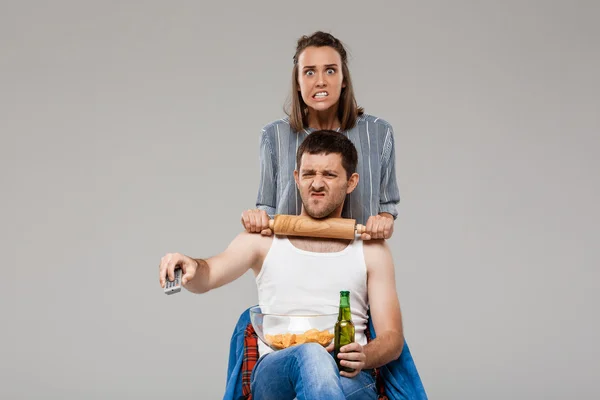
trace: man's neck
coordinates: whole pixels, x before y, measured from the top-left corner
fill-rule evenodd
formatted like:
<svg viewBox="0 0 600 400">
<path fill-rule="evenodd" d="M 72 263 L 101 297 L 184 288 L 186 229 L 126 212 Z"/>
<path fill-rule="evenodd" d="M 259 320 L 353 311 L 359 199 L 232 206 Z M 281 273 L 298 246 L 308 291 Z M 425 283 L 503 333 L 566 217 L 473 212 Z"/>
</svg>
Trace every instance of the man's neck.
<svg viewBox="0 0 600 400">
<path fill-rule="evenodd" d="M 297 248 L 306 251 L 318 253 L 330 253 L 339 252 L 345 249 L 351 242 L 351 240 L 345 239 L 316 238 L 305 237 L 288 236 L 290 243 Z"/>
<path fill-rule="evenodd" d="M 351 240 L 345 239 L 316 238 L 304 237 L 288 236 L 288 238 L 293 245 L 298 248 L 307 251 L 319 253 L 329 253 L 342 251 L 343 249 L 347 247 Z M 341 218 L 342 206 L 340 206 L 325 218 Z M 304 216 L 314 218 L 306 212 L 304 205 L 301 210 L 300 216 Z"/>
</svg>

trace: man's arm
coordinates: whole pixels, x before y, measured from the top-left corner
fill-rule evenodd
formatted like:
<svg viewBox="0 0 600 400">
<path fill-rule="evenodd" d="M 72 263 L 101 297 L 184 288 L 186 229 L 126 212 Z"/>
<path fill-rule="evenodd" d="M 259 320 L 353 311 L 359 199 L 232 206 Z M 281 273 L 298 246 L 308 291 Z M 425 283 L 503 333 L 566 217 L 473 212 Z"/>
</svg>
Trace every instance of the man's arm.
<svg viewBox="0 0 600 400">
<path fill-rule="evenodd" d="M 371 316 L 377 337 L 363 347 L 366 358 L 364 369 L 376 368 L 386 364 L 398 358 L 402 352 L 404 341 L 401 312 L 397 294 L 394 268 L 391 251 L 384 240 L 364 242 L 365 261 L 367 265 L 368 283 L 368 294 Z"/>
<path fill-rule="evenodd" d="M 206 259 L 195 259 L 176 253 L 166 255 L 161 261 L 160 271 L 161 285 L 164 285 L 164 280 L 167 275 L 172 279 L 174 269 L 179 265 L 183 270 L 182 284 L 189 291 L 195 293 L 205 293 L 211 290 L 222 286 L 233 281 L 250 269 L 259 270 L 272 239 L 268 237 L 242 232 L 232 241 L 225 251 L 213 257 Z"/>
</svg>

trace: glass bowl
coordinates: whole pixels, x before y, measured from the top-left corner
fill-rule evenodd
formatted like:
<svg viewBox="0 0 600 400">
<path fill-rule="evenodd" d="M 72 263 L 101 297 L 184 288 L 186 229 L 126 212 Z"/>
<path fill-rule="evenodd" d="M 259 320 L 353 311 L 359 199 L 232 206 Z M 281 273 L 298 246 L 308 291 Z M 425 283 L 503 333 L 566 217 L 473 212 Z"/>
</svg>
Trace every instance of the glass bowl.
<svg viewBox="0 0 600 400">
<path fill-rule="evenodd" d="M 334 336 L 334 329 L 338 316 L 339 307 L 331 306 L 298 307 L 292 306 L 259 306 L 251 307 L 249 311 L 252 325 L 257 335 L 263 343 L 275 351 L 305 343 L 318 343 L 325 347 L 332 343 Z"/>
</svg>

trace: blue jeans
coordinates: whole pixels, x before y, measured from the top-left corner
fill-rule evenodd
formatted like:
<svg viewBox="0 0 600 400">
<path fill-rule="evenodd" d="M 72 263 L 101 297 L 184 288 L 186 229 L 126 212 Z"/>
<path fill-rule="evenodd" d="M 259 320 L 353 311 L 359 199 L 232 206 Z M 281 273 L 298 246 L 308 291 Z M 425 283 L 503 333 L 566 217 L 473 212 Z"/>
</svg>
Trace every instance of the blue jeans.
<svg viewBox="0 0 600 400">
<path fill-rule="evenodd" d="M 374 378 L 368 371 L 361 371 L 355 378 L 348 378 L 340 376 L 334 358 L 322 346 L 316 343 L 307 343 L 271 353 L 260 358 L 253 370 L 251 377 L 251 391 L 254 400 L 291 400 L 296 398 L 300 400 L 343 400 L 347 399 L 360 400 L 376 400 L 377 396 Z"/>
</svg>

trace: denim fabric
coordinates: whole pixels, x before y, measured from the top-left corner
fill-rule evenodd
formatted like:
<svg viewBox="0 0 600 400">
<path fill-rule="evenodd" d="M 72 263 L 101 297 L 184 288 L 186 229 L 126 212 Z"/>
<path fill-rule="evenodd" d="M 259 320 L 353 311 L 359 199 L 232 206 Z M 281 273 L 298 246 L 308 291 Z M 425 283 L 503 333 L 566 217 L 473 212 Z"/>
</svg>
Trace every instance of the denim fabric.
<svg viewBox="0 0 600 400">
<path fill-rule="evenodd" d="M 355 399 L 376 400 L 377 396 L 374 379 L 370 373 L 363 371 L 354 378 L 341 377 L 333 357 L 321 345 L 314 343 L 308 343 L 271 353 L 261 358 L 254 368 L 251 379 L 251 389 L 254 400 L 290 400 L 294 399 L 303 400 L 336 400 Z"/>
<path fill-rule="evenodd" d="M 380 374 L 387 397 L 391 400 L 428 400 L 427 395 L 413 359 L 407 342 L 405 341 L 401 356 L 397 359 L 380 368 Z M 243 395 L 242 384 L 242 366 L 244 350 L 244 332 L 250 322 L 249 307 L 241 314 L 231 337 L 226 386 L 223 400 L 244 400 L 248 398 Z M 370 318 L 369 327 L 372 339 L 377 337 Z"/>
</svg>

